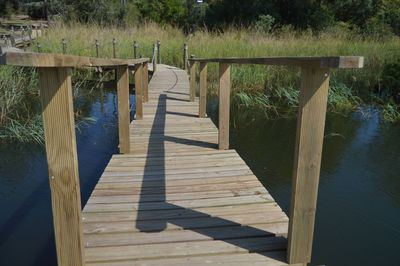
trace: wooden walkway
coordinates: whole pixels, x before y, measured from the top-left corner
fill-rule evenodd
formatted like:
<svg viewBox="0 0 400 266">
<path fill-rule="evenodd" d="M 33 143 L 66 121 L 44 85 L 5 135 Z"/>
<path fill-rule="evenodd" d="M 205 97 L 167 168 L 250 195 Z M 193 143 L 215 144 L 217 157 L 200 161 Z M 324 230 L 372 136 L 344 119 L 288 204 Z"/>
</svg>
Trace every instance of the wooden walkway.
<svg viewBox="0 0 400 266">
<path fill-rule="evenodd" d="M 195 265 L 213 264 L 234 265 L 286 265 L 286 255 L 288 223 L 287 217 L 238 154 L 233 150 L 217 150 L 218 130 L 209 118 L 198 118 L 199 106 L 197 101 L 189 102 L 189 82 L 187 73 L 180 69 L 164 65 L 159 65 L 149 85 L 149 102 L 143 105 L 144 120 L 134 120 L 131 124 L 131 153 L 124 155 L 113 155 L 83 211 L 83 226 L 86 264 L 91 265 Z"/>
</svg>

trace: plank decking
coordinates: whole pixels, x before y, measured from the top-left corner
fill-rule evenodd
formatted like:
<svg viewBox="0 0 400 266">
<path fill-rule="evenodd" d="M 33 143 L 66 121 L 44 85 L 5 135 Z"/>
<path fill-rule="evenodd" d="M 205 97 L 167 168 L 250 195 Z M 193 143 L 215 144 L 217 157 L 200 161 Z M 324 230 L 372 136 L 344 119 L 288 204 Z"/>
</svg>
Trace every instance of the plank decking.
<svg viewBox="0 0 400 266">
<path fill-rule="evenodd" d="M 189 81 L 186 72 L 177 68 L 160 64 L 149 85 L 149 102 L 143 104 L 143 120 L 134 120 L 131 124 L 130 132 L 131 142 L 131 154 L 114 155 L 105 170 L 83 211 L 83 227 L 86 265 L 197 265 L 212 264 L 235 265 L 286 265 L 286 256 L 288 221 L 287 217 L 238 154 L 233 150 L 218 150 L 218 130 L 209 118 L 198 118 L 199 108 L 198 102 L 189 102 Z"/>
</svg>

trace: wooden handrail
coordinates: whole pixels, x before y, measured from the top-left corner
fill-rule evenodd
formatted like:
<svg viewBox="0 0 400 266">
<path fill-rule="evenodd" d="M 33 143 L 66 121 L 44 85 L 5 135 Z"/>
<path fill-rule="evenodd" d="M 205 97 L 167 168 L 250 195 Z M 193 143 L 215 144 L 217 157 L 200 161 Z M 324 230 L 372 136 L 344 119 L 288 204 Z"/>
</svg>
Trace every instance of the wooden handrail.
<svg viewBox="0 0 400 266">
<path fill-rule="evenodd" d="M 148 80 L 147 73 L 143 75 L 143 68 L 147 71 L 149 58 L 135 59 L 115 59 L 97 58 L 59 54 L 50 54 L 15 52 L 6 52 L 0 56 L 0 65 L 31 67 L 38 67 L 45 137 L 46 150 L 52 201 L 52 206 L 58 265 L 84 265 L 81 206 L 78 164 L 75 132 L 73 108 L 71 73 L 71 67 L 102 67 L 107 66 L 116 68 L 116 74 L 118 101 L 118 116 L 120 149 L 120 153 L 130 153 L 130 136 L 129 132 L 130 120 L 129 97 L 129 68 L 134 68 L 135 81 L 136 107 L 136 119 L 142 119 L 143 115 L 142 104 L 142 91 L 143 87 L 147 96 Z M 141 75 L 145 76 L 144 80 Z"/>
<path fill-rule="evenodd" d="M 362 68 L 364 63 L 364 56 L 334 56 L 322 57 L 308 56 L 306 57 L 270 57 L 248 58 L 212 58 L 208 59 L 200 58 L 192 58 L 188 61 L 196 62 L 217 63 L 240 64 L 253 64 L 266 65 L 289 66 L 307 67 L 320 68 Z"/>
<path fill-rule="evenodd" d="M 250 58 L 217 58 L 209 59 L 193 58 L 189 59 L 191 66 L 190 70 L 191 88 L 194 88 L 195 72 L 195 63 L 200 62 L 200 100 L 199 117 L 205 117 L 207 81 L 207 63 L 219 63 L 219 149 L 229 149 L 230 69 L 230 64 L 252 64 L 286 66 L 294 66 L 301 67 L 301 85 L 299 99 L 299 107 L 293 171 L 293 179 L 288 238 L 287 259 L 290 264 L 305 264 L 311 261 L 311 253 L 313 238 L 315 216 L 324 132 L 329 83 L 329 76 L 330 68 L 362 68 L 364 64 L 364 56 L 332 56 L 330 57 L 272 57 Z"/>
<path fill-rule="evenodd" d="M 132 67 L 138 64 L 142 64 L 150 61 L 150 58 L 130 59 L 118 59 L 98 58 L 83 56 L 79 56 L 60 54 L 38 53 L 30 53 L 21 52 L 17 53 L 6 53 L 0 56 L 0 65 L 18 66 L 29 67 L 98 67 L 115 66 L 126 65 Z"/>
</svg>

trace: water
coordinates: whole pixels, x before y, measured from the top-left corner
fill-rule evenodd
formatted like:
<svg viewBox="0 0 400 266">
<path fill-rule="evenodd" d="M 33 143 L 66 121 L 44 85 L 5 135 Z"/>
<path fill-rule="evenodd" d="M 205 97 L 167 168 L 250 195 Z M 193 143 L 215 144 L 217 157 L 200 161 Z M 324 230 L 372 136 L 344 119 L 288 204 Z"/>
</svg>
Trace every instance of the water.
<svg viewBox="0 0 400 266">
<path fill-rule="evenodd" d="M 318 201 L 312 260 L 312 264 L 341 265 L 400 265 L 400 164 L 400 125 L 381 124 L 376 115 L 366 119 L 357 114 L 346 117 L 328 114 L 326 127 Z M 56 265 L 56 259 L 51 211 L 50 192 L 44 147 L 38 145 L 0 144 L 0 265 Z M 231 123 L 231 147 L 236 149 L 267 188 L 287 214 L 289 210 L 296 124 L 296 119 L 266 120 L 262 117 L 241 111 L 236 113 L 233 109 Z M 77 141 L 82 203 L 85 203 L 112 154 L 117 153 L 118 138 L 116 96 L 110 92 L 102 94 L 97 90 L 90 94 L 86 93 L 80 97 L 78 103 L 83 115 L 97 118 L 96 123 L 83 126 L 77 132 Z M 216 118 L 215 105 L 209 100 L 208 111 L 212 118 Z M 133 95 L 130 102 L 134 103 Z"/>
</svg>

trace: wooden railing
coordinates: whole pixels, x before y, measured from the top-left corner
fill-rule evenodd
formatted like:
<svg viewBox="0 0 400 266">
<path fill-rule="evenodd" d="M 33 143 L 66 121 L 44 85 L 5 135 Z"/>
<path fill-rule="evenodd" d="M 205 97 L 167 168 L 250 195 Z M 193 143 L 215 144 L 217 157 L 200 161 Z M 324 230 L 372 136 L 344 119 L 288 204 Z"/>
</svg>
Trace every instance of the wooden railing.
<svg viewBox="0 0 400 266">
<path fill-rule="evenodd" d="M 142 100 L 142 90 L 144 89 L 144 100 L 148 99 L 147 85 L 148 79 L 147 71 L 149 59 L 145 58 L 130 60 L 95 58 L 56 54 L 22 53 L 7 53 L 0 56 L 0 65 L 32 67 L 37 67 L 39 72 L 40 92 L 41 98 L 49 176 L 51 191 L 54 228 L 55 235 L 58 265 L 84 265 L 81 206 L 77 152 L 74 121 L 71 75 L 71 68 L 82 67 L 116 67 L 117 77 L 119 136 L 121 153 L 130 153 L 129 129 L 130 121 L 129 96 L 129 69 L 134 68 L 136 103 L 136 119 L 143 119 Z"/>
<path fill-rule="evenodd" d="M 363 68 L 364 57 L 354 56 L 318 57 L 276 57 L 254 58 L 230 58 L 196 59 L 192 56 L 189 60 L 190 64 L 191 94 L 190 100 L 194 101 L 196 73 L 195 68 L 195 62 L 200 62 L 200 98 L 199 117 L 206 117 L 207 69 L 207 63 L 219 63 L 219 149 L 229 149 L 229 123 L 230 101 L 230 64 L 252 64 L 286 66 L 297 66 L 301 68 L 301 82 L 295 151 L 294 159 L 292 191 L 291 199 L 287 257 L 288 263 L 307 263 L 311 261 L 311 253 L 313 237 L 321 159 L 329 83 L 329 76 L 330 68 Z"/>
</svg>

